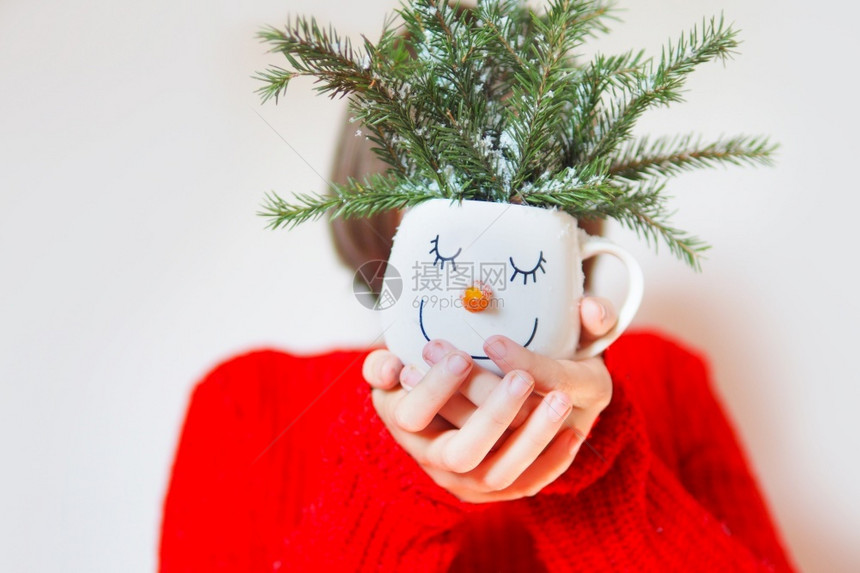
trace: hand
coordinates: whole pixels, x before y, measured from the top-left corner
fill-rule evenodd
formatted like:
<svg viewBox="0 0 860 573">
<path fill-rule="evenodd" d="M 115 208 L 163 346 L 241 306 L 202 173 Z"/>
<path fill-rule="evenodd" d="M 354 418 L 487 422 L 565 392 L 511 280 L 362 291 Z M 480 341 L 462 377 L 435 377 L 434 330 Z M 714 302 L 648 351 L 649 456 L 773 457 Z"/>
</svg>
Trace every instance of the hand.
<svg viewBox="0 0 860 573">
<path fill-rule="evenodd" d="M 616 324 L 617 316 L 613 305 L 605 299 L 597 297 L 584 297 L 580 305 L 581 329 L 580 345 L 584 345 L 607 333 Z M 363 365 L 363 375 L 366 381 L 374 388 L 386 390 L 395 388 L 400 382 L 399 377 L 404 366 L 396 356 L 386 349 L 379 349 L 372 352 L 367 356 Z"/>
<path fill-rule="evenodd" d="M 606 407 L 611 397 L 611 380 L 600 357 L 578 362 L 551 359 L 531 352 L 501 335 L 487 339 L 484 349 L 505 374 L 503 379 L 473 364 L 469 356 L 443 341 L 433 341 L 425 347 L 424 356 L 431 368 L 425 375 L 413 365 L 405 367 L 388 351 L 380 350 L 370 354 L 364 364 L 364 376 L 373 387 L 374 406 L 395 439 L 439 485 L 464 501 L 479 502 L 513 499 L 537 493 L 567 469 L 600 412 Z M 612 305 L 598 299 L 584 299 L 581 308 L 583 343 L 608 331 L 616 323 Z M 403 386 L 397 387 L 398 376 Z"/>
</svg>

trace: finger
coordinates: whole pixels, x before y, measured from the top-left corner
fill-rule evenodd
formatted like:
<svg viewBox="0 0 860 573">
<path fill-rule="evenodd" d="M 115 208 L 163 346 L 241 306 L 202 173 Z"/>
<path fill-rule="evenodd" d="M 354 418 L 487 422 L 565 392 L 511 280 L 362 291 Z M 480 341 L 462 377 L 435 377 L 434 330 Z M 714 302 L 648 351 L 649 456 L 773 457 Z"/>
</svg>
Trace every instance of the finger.
<svg viewBox="0 0 860 573">
<path fill-rule="evenodd" d="M 478 405 L 483 404 L 499 383 L 501 377 L 480 367 L 474 367 L 459 391 L 474 404 Z M 428 365 L 433 365 L 440 359 L 448 353 L 457 350 L 450 342 L 440 339 L 436 339 L 427 343 L 423 350 L 422 355 Z"/>
<path fill-rule="evenodd" d="M 583 443 L 582 434 L 573 427 L 560 432 L 552 442 L 538 457 L 507 489 L 520 495 L 530 496 L 535 495 L 547 485 L 559 478 L 570 466 Z"/>
<path fill-rule="evenodd" d="M 453 427 L 458 429 L 463 427 L 477 410 L 477 406 L 460 393 L 455 393 L 439 411 L 439 416 L 445 420 Z"/>
<path fill-rule="evenodd" d="M 510 339 L 501 335 L 494 335 L 485 340 L 484 349 L 487 354 L 500 369 L 506 373 L 516 369 L 528 371 L 535 378 L 537 390 L 545 394 L 557 388 L 560 384 L 568 379 L 570 375 L 559 361 L 532 352 Z"/>
<path fill-rule="evenodd" d="M 482 481 L 491 489 L 502 490 L 512 485 L 538 457 L 551 442 L 572 410 L 570 398 L 562 392 L 553 392 L 546 396 L 541 406 L 537 408 L 529 418 L 505 443 L 488 462 Z"/>
<path fill-rule="evenodd" d="M 451 399 L 459 403 L 450 412 L 445 408 L 439 413 L 457 427 L 461 427 L 465 421 L 463 415 L 467 410 L 470 414 L 474 407 L 484 403 L 493 391 L 500 384 L 500 379 L 496 374 L 476 365 L 460 388 L 460 392 L 469 402 L 463 402 L 455 397 Z M 440 338 L 426 343 L 422 354 L 426 362 L 431 365 L 435 363 L 437 359 L 446 353 L 457 349 L 450 343 Z M 523 406 L 510 424 L 510 428 L 514 429 L 522 425 L 531 413 L 540 403 L 543 395 L 530 395 Z M 470 410 L 467 403 L 474 405 Z"/>
<path fill-rule="evenodd" d="M 397 385 L 399 374 L 403 366 L 400 360 L 392 353 L 385 349 L 377 349 L 368 354 L 364 361 L 362 368 L 362 374 L 366 381 L 374 388 L 389 389 L 393 388 Z"/>
<path fill-rule="evenodd" d="M 515 371 L 507 375 L 484 403 L 470 417 L 464 426 L 458 431 L 448 435 L 432 444 L 428 453 L 431 464 L 456 473 L 465 473 L 477 467 L 484 459 L 507 429 L 526 398 L 532 391 L 534 382 L 527 372 Z"/>
<path fill-rule="evenodd" d="M 440 410 L 438 415 L 445 419 L 452 427 L 461 428 L 476 409 L 475 404 L 462 394 L 458 392 L 453 394 Z M 400 381 L 401 385 L 407 392 L 412 390 L 421 380 L 426 374 L 413 365 L 407 365 L 401 372 Z"/>
<path fill-rule="evenodd" d="M 515 429 L 521 426 L 528 418 L 535 409 L 539 406 L 543 399 L 543 395 L 534 392 L 529 396 L 528 396 L 524 404 L 513 420 L 510 425 L 510 429 Z"/>
<path fill-rule="evenodd" d="M 482 403 L 486 402 L 486 398 L 499 383 L 486 380 L 486 385 L 482 382 L 475 382 L 476 377 L 474 373 L 478 368 L 473 367 L 472 371 L 467 379 L 460 388 L 460 392 L 453 394 L 445 405 L 439 411 L 438 415 L 445 419 L 453 427 L 461 429 L 478 407 L 467 395 L 471 396 L 478 395 Z M 527 397 L 525 402 L 509 425 L 511 431 L 524 423 L 528 416 L 540 402 L 542 398 L 536 394 L 532 394 Z M 401 369 L 400 384 L 408 392 L 417 385 L 426 374 L 411 364 Z M 472 381 L 472 392 L 464 392 L 464 387 Z"/>
<path fill-rule="evenodd" d="M 535 495 L 548 485 L 560 477 L 570 466 L 583 441 L 578 431 L 572 428 L 561 431 L 550 444 L 526 470 L 509 486 L 501 490 L 494 490 L 485 484 L 479 470 L 460 475 L 427 466 L 425 470 L 435 482 L 461 499 L 473 503 L 481 503 L 512 500 Z"/>
<path fill-rule="evenodd" d="M 398 426 L 406 431 L 417 432 L 425 428 L 459 389 L 473 365 L 472 361 L 468 354 L 458 351 L 449 353 L 432 367 L 422 379 L 400 400 L 394 412 L 394 419 Z"/>
<path fill-rule="evenodd" d="M 394 420 L 394 413 L 399 402 L 406 394 L 404 390 L 387 391 L 374 389 L 372 395 L 374 407 L 398 444 L 426 470 L 430 467 L 427 452 L 433 442 L 452 432 L 457 432 L 448 423 L 439 417 L 434 417 L 424 430 L 414 432 L 403 430 Z"/>
<path fill-rule="evenodd" d="M 581 343 L 588 343 L 607 334 L 617 324 L 617 314 L 613 305 L 609 300 L 599 297 L 584 297 L 580 303 L 580 316 L 582 328 L 581 333 Z"/>
<path fill-rule="evenodd" d="M 497 365 L 505 372 L 515 369 L 528 371 L 535 379 L 537 392 L 543 394 L 556 390 L 566 393 L 570 397 L 575 408 L 593 409 L 597 407 L 605 407 L 611 397 L 611 378 L 601 358 L 593 358 L 581 361 L 557 360 L 532 352 L 506 337 L 499 335 L 494 335 L 487 339 L 484 349 Z"/>
<path fill-rule="evenodd" d="M 420 369 L 412 364 L 408 364 L 400 372 L 399 379 L 401 386 L 407 391 L 411 391 L 421 380 L 426 375 L 426 371 Z"/>
</svg>

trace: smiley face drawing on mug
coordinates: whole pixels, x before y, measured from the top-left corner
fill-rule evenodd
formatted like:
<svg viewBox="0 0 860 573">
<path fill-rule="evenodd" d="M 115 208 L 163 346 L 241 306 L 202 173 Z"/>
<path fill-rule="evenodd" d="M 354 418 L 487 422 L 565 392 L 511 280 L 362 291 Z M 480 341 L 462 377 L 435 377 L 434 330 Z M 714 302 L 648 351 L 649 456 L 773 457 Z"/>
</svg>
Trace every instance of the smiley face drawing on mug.
<svg viewBox="0 0 860 573">
<path fill-rule="evenodd" d="M 472 356 L 477 364 L 500 375 L 500 369 L 483 353 L 484 340 L 499 333 L 534 351 L 554 358 L 580 358 L 599 353 L 627 327 L 642 298 L 642 277 L 638 265 L 630 255 L 609 241 L 590 237 L 578 228 L 576 219 L 563 211 L 505 203 L 432 199 L 406 211 L 394 239 L 387 274 L 397 272 L 404 278 L 403 294 L 381 312 L 386 345 L 406 364 L 424 365 L 421 352 L 427 341 L 442 338 Z M 580 329 L 579 304 L 583 294 L 582 260 L 601 252 L 619 257 L 628 269 L 629 281 L 627 296 L 619 312 L 619 325 L 604 337 L 577 352 Z"/>
</svg>

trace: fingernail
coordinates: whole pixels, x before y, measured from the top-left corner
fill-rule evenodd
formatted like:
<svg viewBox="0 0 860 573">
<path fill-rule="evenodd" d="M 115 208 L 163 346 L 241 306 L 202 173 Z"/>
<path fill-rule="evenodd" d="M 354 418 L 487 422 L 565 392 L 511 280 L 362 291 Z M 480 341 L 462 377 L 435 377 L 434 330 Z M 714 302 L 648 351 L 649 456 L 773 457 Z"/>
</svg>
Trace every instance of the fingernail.
<svg viewBox="0 0 860 573">
<path fill-rule="evenodd" d="M 575 455 L 577 454 L 584 440 L 582 439 L 581 434 L 576 428 L 572 428 L 570 432 L 569 440 L 568 445 L 570 454 Z"/>
<path fill-rule="evenodd" d="M 401 372 L 400 380 L 401 384 L 405 389 L 410 390 L 415 387 L 421 378 L 420 373 L 414 366 L 410 364 L 404 368 Z"/>
<path fill-rule="evenodd" d="M 560 393 L 557 392 L 550 395 L 549 399 L 545 401 L 547 408 L 547 412 L 549 417 L 552 421 L 557 422 L 567 417 L 571 409 L 571 405 L 567 397 Z"/>
<path fill-rule="evenodd" d="M 391 357 L 387 359 L 383 364 L 380 370 L 382 376 L 384 381 L 390 380 L 397 377 L 397 368 L 399 363 L 399 359 Z"/>
<path fill-rule="evenodd" d="M 441 344 L 437 341 L 433 341 L 424 346 L 422 356 L 430 365 L 434 364 L 440 360 L 444 354 L 444 350 Z"/>
<path fill-rule="evenodd" d="M 517 372 L 510 377 L 509 384 L 509 389 L 512 395 L 518 398 L 523 396 L 530 392 L 533 385 L 531 380 L 527 375 Z"/>
<path fill-rule="evenodd" d="M 592 312 L 599 314 L 599 320 L 601 324 L 605 322 L 607 314 L 607 310 L 605 306 L 601 303 L 596 300 L 590 298 L 586 298 L 583 303 L 592 308 Z"/>
<path fill-rule="evenodd" d="M 486 343 L 486 350 L 491 357 L 500 358 L 504 358 L 507 353 L 507 349 L 503 338 L 499 336 L 489 337 Z"/>
<path fill-rule="evenodd" d="M 449 373 L 458 375 L 464 373 L 469 366 L 469 362 L 460 354 L 454 354 L 449 357 L 446 362 L 446 368 Z"/>
</svg>

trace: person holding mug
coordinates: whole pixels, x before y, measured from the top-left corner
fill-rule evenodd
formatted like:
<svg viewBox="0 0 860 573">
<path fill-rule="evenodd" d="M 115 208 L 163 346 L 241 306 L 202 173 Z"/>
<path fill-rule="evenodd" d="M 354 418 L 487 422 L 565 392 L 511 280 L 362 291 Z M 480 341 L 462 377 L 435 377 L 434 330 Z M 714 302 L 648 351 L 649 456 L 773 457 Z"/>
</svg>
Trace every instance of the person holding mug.
<svg viewBox="0 0 860 573">
<path fill-rule="evenodd" d="M 160 549 L 160 571 L 662 571 L 789 571 L 793 568 L 733 430 L 711 388 L 707 364 L 702 355 L 655 331 L 626 332 L 602 354 L 580 360 L 551 359 L 506 336 L 489 336 L 482 347 L 497 374 L 445 339 L 430 339 L 422 349 L 423 364 L 404 364 L 385 347 L 334 351 L 305 357 L 267 348 L 232 358 L 215 368 L 194 390 L 180 440 L 165 500 Z M 400 213 L 390 212 L 368 219 L 331 221 L 335 243 L 342 258 L 355 269 L 371 260 L 386 260 Z M 354 126 L 344 124 L 332 180 L 339 182 L 382 168 L 362 138 L 353 137 Z M 617 312 L 607 300 L 587 296 L 579 303 L 581 347 L 615 328 Z M 589 233 L 599 234 L 599 224 L 590 223 Z M 381 275 L 369 281 L 379 291 Z"/>
</svg>

